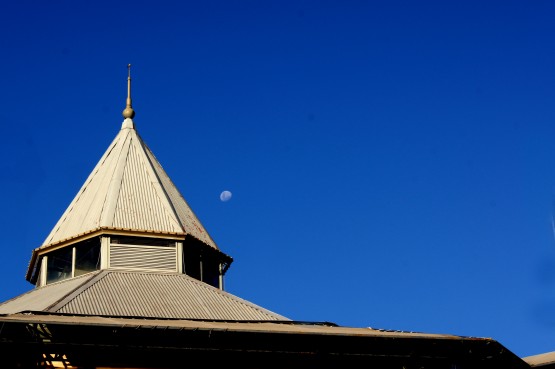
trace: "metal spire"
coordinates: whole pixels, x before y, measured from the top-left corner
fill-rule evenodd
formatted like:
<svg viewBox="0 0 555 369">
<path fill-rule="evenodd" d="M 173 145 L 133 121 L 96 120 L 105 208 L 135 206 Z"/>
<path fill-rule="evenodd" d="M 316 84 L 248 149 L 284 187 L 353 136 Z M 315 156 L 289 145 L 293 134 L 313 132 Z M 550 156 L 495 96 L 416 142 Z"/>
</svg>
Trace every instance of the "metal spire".
<svg viewBox="0 0 555 369">
<path fill-rule="evenodd" d="M 126 102 L 126 108 L 124 109 L 122 114 L 125 119 L 129 118 L 132 119 L 135 115 L 135 113 L 132 107 L 131 92 L 131 79 L 130 72 L 131 64 L 128 64 L 128 90 L 128 94 Z"/>
</svg>

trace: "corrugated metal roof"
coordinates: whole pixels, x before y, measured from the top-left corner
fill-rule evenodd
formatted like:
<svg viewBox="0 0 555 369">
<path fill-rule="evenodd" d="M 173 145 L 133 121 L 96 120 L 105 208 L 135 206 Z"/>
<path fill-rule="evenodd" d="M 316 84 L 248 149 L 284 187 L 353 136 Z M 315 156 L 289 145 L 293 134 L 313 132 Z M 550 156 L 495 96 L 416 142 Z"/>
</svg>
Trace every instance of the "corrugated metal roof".
<svg viewBox="0 0 555 369">
<path fill-rule="evenodd" d="M 147 232 L 191 235 L 208 245 L 217 249 L 216 245 L 151 151 L 138 134 L 131 119 L 126 119 L 117 135 L 73 200 L 43 243 L 43 247 L 101 228 L 117 228 Z"/>
<path fill-rule="evenodd" d="M 529 367 L 536 368 L 542 367 L 545 368 L 555 368 L 555 352 L 548 352 L 546 353 L 525 357 L 522 359 L 531 366 Z"/>
<path fill-rule="evenodd" d="M 219 320 L 290 320 L 285 317 L 183 274 L 169 273 L 128 272 L 105 270 L 38 288 L 8 301 L 0 305 L 0 314 L 10 314 L 28 310 L 74 314 L 114 316 Z"/>
<path fill-rule="evenodd" d="M 206 231 L 184 198 L 173 183 L 149 148 L 145 146 L 145 150 L 156 173 L 158 178 L 162 184 L 166 191 L 166 193 L 184 229 L 190 234 L 199 240 L 207 244 L 215 247 L 215 243 Z"/>
<path fill-rule="evenodd" d="M 363 336 L 397 338 L 419 338 L 463 340 L 494 341 L 490 338 L 474 337 L 430 333 L 397 331 L 377 330 L 372 328 L 340 326 L 330 323 L 286 321 L 288 322 L 266 321 L 259 322 L 253 321 L 245 322 L 237 321 L 233 322 L 223 321 L 198 321 L 183 319 L 173 319 L 165 320 L 149 318 L 136 318 L 89 316 L 72 316 L 56 314 L 35 314 L 31 313 L 13 314 L 0 317 L 0 322 L 9 321 L 31 321 L 41 323 L 66 323 L 74 325 L 81 324 L 119 326 L 149 328 L 172 328 L 198 330 L 218 330 L 252 332 L 297 333 L 349 336 Z"/>
<path fill-rule="evenodd" d="M 0 314 L 10 314 L 26 310 L 44 311 L 48 311 L 48 308 L 63 298 L 69 293 L 76 289 L 93 277 L 94 272 L 93 273 L 50 284 L 44 287 L 35 288 L 26 293 L 15 297 L 0 304 Z"/>
</svg>

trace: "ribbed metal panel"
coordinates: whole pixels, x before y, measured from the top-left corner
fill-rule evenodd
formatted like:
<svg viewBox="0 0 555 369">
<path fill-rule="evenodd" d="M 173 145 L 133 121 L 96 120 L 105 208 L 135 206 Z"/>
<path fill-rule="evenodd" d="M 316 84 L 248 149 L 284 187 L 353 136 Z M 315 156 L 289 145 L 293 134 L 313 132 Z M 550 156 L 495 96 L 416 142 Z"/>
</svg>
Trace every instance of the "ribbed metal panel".
<svg viewBox="0 0 555 369">
<path fill-rule="evenodd" d="M 50 284 L 43 287 L 35 288 L 24 294 L 20 295 L 1 304 L 0 305 L 0 314 L 10 314 L 26 310 L 37 311 L 45 311 L 51 306 L 68 294 L 78 288 L 89 280 L 99 272 L 95 272 L 78 277 Z"/>
<path fill-rule="evenodd" d="M 137 246 L 110 244 L 110 268 L 121 268 L 173 272 L 177 272 L 177 252 L 176 247 L 159 247 Z"/>
<path fill-rule="evenodd" d="M 0 305 L 0 314 L 11 314 L 23 311 L 43 311 L 75 314 L 143 317 L 219 320 L 247 320 L 290 321 L 287 318 L 185 275 L 174 273 L 158 273 L 111 271 L 103 270 L 37 288 L 7 301 Z"/>
<path fill-rule="evenodd" d="M 290 320 L 284 317 L 185 275 L 174 273 L 165 274 L 115 271 L 102 271 L 95 282 L 90 284 L 79 293 L 62 300 L 50 311 L 64 313 L 94 315 L 130 316 L 147 317 L 194 319 L 232 320 Z"/>
<path fill-rule="evenodd" d="M 193 236 L 199 240 L 212 247 L 218 249 L 215 243 L 205 229 L 184 198 L 162 167 L 148 147 L 145 147 L 146 152 L 158 177 L 164 188 L 179 218 L 179 220 L 185 232 Z"/>
<path fill-rule="evenodd" d="M 130 145 L 117 202 L 112 226 L 121 228 L 134 229 L 154 230 L 168 232 L 182 232 L 183 230 L 177 219 L 172 207 L 157 178 L 145 153 L 145 149 L 137 135 L 133 134 L 133 141 Z"/>
<path fill-rule="evenodd" d="M 54 243 L 97 228 L 100 226 L 101 213 L 105 203 L 109 186 L 118 161 L 118 155 L 128 141 L 130 130 L 121 130 L 97 164 L 73 200 L 45 240 L 43 245 Z"/>
<path fill-rule="evenodd" d="M 215 244 L 153 154 L 133 128 L 125 126 L 120 131 L 93 170 L 71 203 L 44 242 L 45 246 L 96 230 L 100 227 L 175 234 L 189 234 L 210 246 L 217 248 Z"/>
<path fill-rule="evenodd" d="M 98 326 L 125 327 L 158 329 L 210 330 L 261 333 L 299 333 L 309 335 L 315 334 L 340 336 L 381 337 L 391 340 L 403 338 L 421 338 L 431 340 L 434 347 L 437 343 L 436 339 L 447 339 L 458 345 L 462 344 L 466 340 L 475 342 L 479 341 L 491 344 L 494 340 L 486 337 L 466 336 L 460 336 L 449 334 L 430 333 L 394 330 L 376 329 L 369 327 L 358 327 L 338 326 L 332 323 L 302 321 L 302 322 L 290 321 L 286 323 L 273 321 L 257 322 L 234 322 L 179 320 L 141 319 L 132 319 L 125 317 L 75 316 L 52 314 L 42 314 L 38 315 L 32 314 L 16 314 L 0 318 L 0 323 L 13 321 L 52 324 L 65 324 Z M 554 351 L 547 356 L 555 356 Z M 349 338 L 349 342 L 354 342 Z"/>
</svg>

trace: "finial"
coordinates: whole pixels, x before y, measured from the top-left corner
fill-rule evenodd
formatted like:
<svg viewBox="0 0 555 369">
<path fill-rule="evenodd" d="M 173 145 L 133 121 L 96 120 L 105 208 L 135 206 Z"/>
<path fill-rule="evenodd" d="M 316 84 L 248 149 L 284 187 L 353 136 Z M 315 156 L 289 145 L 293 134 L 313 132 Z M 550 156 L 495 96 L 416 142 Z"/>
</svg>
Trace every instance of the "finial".
<svg viewBox="0 0 555 369">
<path fill-rule="evenodd" d="M 128 64 L 128 90 L 128 94 L 126 102 L 126 107 L 123 111 L 123 116 L 125 119 L 130 118 L 132 119 L 135 115 L 135 113 L 132 107 L 131 96 L 131 79 L 130 72 L 131 64 Z"/>
</svg>

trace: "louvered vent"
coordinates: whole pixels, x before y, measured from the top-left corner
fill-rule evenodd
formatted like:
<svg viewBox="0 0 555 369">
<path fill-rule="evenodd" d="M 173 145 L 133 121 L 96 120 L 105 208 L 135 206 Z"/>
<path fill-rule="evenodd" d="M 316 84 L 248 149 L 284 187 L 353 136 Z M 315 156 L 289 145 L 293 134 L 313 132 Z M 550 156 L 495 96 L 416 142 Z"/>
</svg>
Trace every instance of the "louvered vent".
<svg viewBox="0 0 555 369">
<path fill-rule="evenodd" d="M 139 246 L 115 244 L 110 244 L 110 268 L 133 269 L 137 270 L 175 272 L 177 271 L 177 254 L 176 247 L 144 246 Z"/>
</svg>

